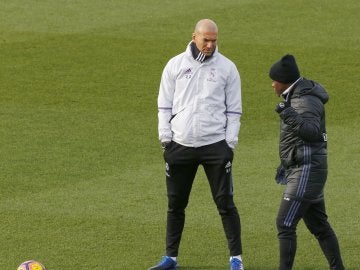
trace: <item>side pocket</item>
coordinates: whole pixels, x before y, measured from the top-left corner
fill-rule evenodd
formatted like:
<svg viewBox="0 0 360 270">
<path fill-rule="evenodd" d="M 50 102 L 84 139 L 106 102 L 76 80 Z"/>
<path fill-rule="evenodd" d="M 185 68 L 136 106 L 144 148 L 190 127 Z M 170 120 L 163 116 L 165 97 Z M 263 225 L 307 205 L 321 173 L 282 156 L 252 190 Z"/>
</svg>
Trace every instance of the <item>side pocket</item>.
<svg viewBox="0 0 360 270">
<path fill-rule="evenodd" d="M 164 160 L 167 162 L 168 162 L 171 156 L 172 149 L 173 147 L 176 143 L 173 141 L 169 142 L 169 143 L 165 149 L 163 153 Z"/>
<path fill-rule="evenodd" d="M 225 146 L 225 147 L 227 150 L 229 156 L 229 160 L 231 160 L 232 162 L 234 155 L 234 150 L 230 147 L 226 141 L 225 139 L 223 142 Z"/>
</svg>

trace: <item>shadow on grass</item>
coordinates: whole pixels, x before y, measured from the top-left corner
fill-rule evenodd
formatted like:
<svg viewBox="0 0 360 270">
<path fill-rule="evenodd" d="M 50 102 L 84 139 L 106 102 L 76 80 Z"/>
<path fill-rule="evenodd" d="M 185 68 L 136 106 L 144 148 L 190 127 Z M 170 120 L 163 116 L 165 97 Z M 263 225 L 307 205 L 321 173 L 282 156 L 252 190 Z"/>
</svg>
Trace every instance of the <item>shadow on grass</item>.
<svg viewBox="0 0 360 270">
<path fill-rule="evenodd" d="M 221 266 L 212 266 L 208 265 L 198 266 L 190 266 L 182 265 L 184 266 L 180 266 L 176 269 L 183 270 L 222 270 L 227 269 L 228 266 L 225 265 Z M 260 267 L 262 268 L 254 267 L 246 267 L 246 270 L 275 270 L 278 268 L 276 267 Z"/>
<path fill-rule="evenodd" d="M 183 270 L 206 270 L 204 269 L 211 270 L 216 270 L 223 269 L 225 268 L 221 268 L 217 266 L 180 266 L 176 269 Z"/>
</svg>

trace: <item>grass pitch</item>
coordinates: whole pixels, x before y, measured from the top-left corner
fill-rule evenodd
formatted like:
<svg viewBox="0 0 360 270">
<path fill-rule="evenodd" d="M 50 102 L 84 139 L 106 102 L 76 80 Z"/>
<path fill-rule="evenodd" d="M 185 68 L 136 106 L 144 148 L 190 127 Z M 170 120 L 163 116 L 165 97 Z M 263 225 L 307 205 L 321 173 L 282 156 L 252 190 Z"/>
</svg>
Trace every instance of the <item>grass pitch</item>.
<svg viewBox="0 0 360 270">
<path fill-rule="evenodd" d="M 241 215 L 245 267 L 249 270 L 276 270 L 278 258 L 275 218 L 282 190 L 272 179 L 277 163 L 278 119 L 273 110 L 278 98 L 274 96 L 267 73 L 270 66 L 287 52 L 295 55 L 303 76 L 319 81 L 329 92 L 330 100 L 326 108 L 329 140 L 329 175 L 326 191 L 329 218 L 338 236 L 347 270 L 358 270 L 360 245 L 358 164 L 360 159 L 359 137 L 357 128 L 360 118 L 357 107 L 360 99 L 357 80 L 360 72 L 359 23 L 358 17 L 360 5 L 356 0 L 284 1 L 247 0 L 237 1 L 196 1 L 129 1 L 3 0 L 0 4 L 0 215 L 0 269 L 11 270 L 27 259 L 38 259 L 50 269 L 146 269 L 164 255 L 166 199 L 162 154 L 157 138 L 157 93 L 162 70 L 169 58 L 183 51 L 191 37 L 195 22 L 202 18 L 211 18 L 219 24 L 219 50 L 237 64 L 242 78 L 244 115 L 234 162 L 235 199 Z M 187 219 L 179 256 L 180 269 L 228 269 L 228 255 L 224 234 L 202 168 L 196 178 L 187 214 Z M 299 244 L 294 270 L 326 269 L 327 265 L 316 242 L 300 223 L 298 237 Z"/>
</svg>

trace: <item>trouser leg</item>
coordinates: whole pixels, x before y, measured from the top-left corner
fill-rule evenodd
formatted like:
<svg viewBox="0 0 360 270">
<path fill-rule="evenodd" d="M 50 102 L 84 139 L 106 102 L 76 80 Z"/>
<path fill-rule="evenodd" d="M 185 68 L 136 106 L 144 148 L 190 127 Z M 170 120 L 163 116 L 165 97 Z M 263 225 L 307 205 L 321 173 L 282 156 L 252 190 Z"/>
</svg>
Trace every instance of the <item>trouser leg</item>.
<svg viewBox="0 0 360 270">
<path fill-rule="evenodd" d="M 232 167 L 233 153 L 224 140 L 201 149 L 202 155 L 201 163 L 203 166 L 209 182 L 213 198 L 217 206 L 218 211 L 221 217 L 224 230 L 228 243 L 229 250 L 231 256 L 234 256 L 242 254 L 241 232 L 240 218 L 236 207 L 233 200 L 232 172 L 231 171 Z"/>
<path fill-rule="evenodd" d="M 291 270 L 293 266 L 297 248 L 297 238 L 296 231 L 297 225 L 299 221 L 302 217 L 309 204 L 294 200 L 290 200 L 286 198 L 282 200 L 280 205 L 279 210 L 276 221 L 277 225 L 279 243 L 280 259 L 279 266 L 278 270 Z"/>
<path fill-rule="evenodd" d="M 317 239 L 322 250 L 329 264 L 331 270 L 343 270 L 344 268 L 341 256 L 339 247 L 338 240 L 331 226 L 328 221 L 326 213 L 324 200 L 319 202 L 311 205 L 306 213 L 303 218 L 305 223 L 307 227 L 310 231 Z"/>
<path fill-rule="evenodd" d="M 169 148 L 165 151 L 164 156 L 166 164 L 166 181 L 168 201 L 166 236 L 166 255 L 169 256 L 174 257 L 178 256 L 179 247 L 184 226 L 185 220 L 185 209 L 187 206 L 193 182 L 198 166 L 196 162 L 192 160 L 193 154 L 191 153 L 192 149 L 172 142 Z"/>
</svg>

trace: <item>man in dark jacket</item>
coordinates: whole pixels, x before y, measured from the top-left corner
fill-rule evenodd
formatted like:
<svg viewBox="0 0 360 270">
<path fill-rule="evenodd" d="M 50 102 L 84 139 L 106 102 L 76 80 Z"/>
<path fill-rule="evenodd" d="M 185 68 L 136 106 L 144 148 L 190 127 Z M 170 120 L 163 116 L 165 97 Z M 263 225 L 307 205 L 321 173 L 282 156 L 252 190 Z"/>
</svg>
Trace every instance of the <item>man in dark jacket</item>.
<svg viewBox="0 0 360 270">
<path fill-rule="evenodd" d="M 292 55 L 286 55 L 271 67 L 269 75 L 272 80 L 272 86 L 277 96 L 281 96 L 285 99 L 275 107 L 280 117 L 280 138 L 279 151 L 281 163 L 277 170 L 276 181 L 286 185 L 276 221 L 280 246 L 280 259 L 279 270 L 288 270 L 292 269 L 296 251 L 296 228 L 299 221 L 303 219 L 308 229 L 317 239 L 324 254 L 328 261 L 331 270 L 344 270 L 337 238 L 327 219 L 323 191 L 327 176 L 327 138 L 325 124 L 325 114 L 324 105 L 328 100 L 328 94 L 322 86 L 315 82 L 301 77 L 295 59 Z"/>
</svg>

